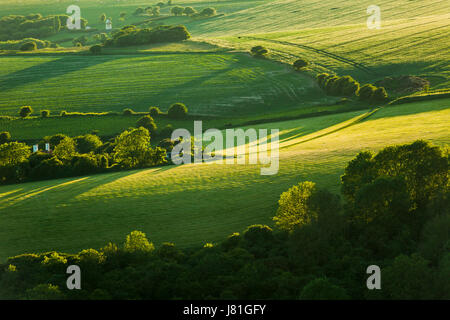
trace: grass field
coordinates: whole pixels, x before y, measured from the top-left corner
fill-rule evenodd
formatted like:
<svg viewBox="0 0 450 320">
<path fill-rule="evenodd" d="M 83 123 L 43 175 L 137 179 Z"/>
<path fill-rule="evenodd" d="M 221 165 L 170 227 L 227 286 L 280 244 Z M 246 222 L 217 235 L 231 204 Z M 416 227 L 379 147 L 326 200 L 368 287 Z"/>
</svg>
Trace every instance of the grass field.
<svg viewBox="0 0 450 320">
<path fill-rule="evenodd" d="M 149 19 L 149 25 L 166 24 L 185 24 L 194 39 L 180 43 L 109 49 L 97 56 L 88 54 L 88 47 L 72 48 L 71 38 L 84 34 L 63 32 L 47 39 L 54 41 L 69 38 L 60 49 L 45 49 L 30 53 L 0 52 L 0 115 L 17 115 L 20 106 L 29 105 L 37 112 L 47 108 L 56 116 L 61 110 L 84 112 L 122 111 L 126 107 L 143 113 L 156 104 L 164 111 L 174 102 L 183 102 L 188 106 L 191 118 L 181 121 L 155 119 L 159 129 L 169 123 L 192 130 L 194 117 L 205 118 L 204 128 L 246 127 L 280 129 L 280 172 L 273 176 L 261 176 L 259 165 L 226 165 L 215 163 L 164 167 L 4 186 L 0 186 L 0 261 L 14 254 L 51 250 L 74 252 L 89 247 L 97 248 L 110 241 L 120 242 L 132 230 L 143 230 L 156 245 L 168 240 L 184 247 L 218 241 L 233 232 L 239 232 L 252 223 L 272 224 L 280 194 L 299 181 L 310 180 L 335 192 L 339 192 L 339 179 L 347 162 L 362 150 L 379 150 L 387 145 L 424 139 L 442 146 L 449 145 L 450 99 L 417 102 L 374 109 L 360 102 L 336 103 L 341 98 L 326 96 L 310 75 L 321 71 L 351 76 L 362 83 L 373 83 L 387 76 L 415 75 L 428 79 L 432 90 L 450 88 L 450 2 L 434 0 L 381 0 L 382 29 L 372 31 L 366 27 L 367 8 L 373 1 L 325 0 L 275 0 L 233 1 L 175 0 L 173 4 L 197 8 L 214 7 L 219 11 L 216 17 L 197 19 L 169 16 L 170 7 L 163 7 L 159 19 L 131 16 L 135 9 L 156 4 L 144 1 L 80 0 L 77 4 L 91 27 L 103 29 L 98 17 L 104 12 L 113 18 L 115 28 Z M 64 118 L 60 117 L 0 120 L 0 131 L 10 131 L 14 139 L 32 141 L 57 132 L 74 136 L 98 130 L 101 136 L 111 136 L 135 124 L 138 117 L 106 116 Z M 36 0 L 24 1 L 0 0 L 0 15 L 39 13 L 44 15 L 64 13 L 73 0 Z M 265 45 L 270 51 L 267 59 L 252 58 L 247 52 L 253 45 Z M 310 60 L 311 73 L 295 72 L 290 65 L 300 57 Z M 120 12 L 127 12 L 126 21 L 118 22 Z"/>
<path fill-rule="evenodd" d="M 378 150 L 387 144 L 404 143 L 419 139 L 425 139 L 444 146 L 450 142 L 448 131 L 450 98 L 429 102 L 412 103 L 393 107 L 382 108 L 363 121 L 355 121 L 368 111 L 362 111 L 262 125 L 263 128 L 280 128 L 280 172 L 273 176 L 261 176 L 257 165 L 195 164 L 116 173 L 0 187 L 0 243 L 9 243 L 0 247 L 0 258 L 24 252 L 43 251 L 52 249 L 73 252 L 86 247 L 99 247 L 109 240 L 120 242 L 129 231 L 137 229 L 146 232 L 151 240 L 158 244 L 164 241 L 172 241 L 181 246 L 189 246 L 211 241 L 216 241 L 253 223 L 266 223 L 273 226 L 271 218 L 275 213 L 279 195 L 292 185 L 305 180 L 311 180 L 334 191 L 338 191 L 339 179 L 347 162 L 361 150 Z"/>
<path fill-rule="evenodd" d="M 269 61 L 252 58 L 248 55 L 227 53 L 190 53 L 188 54 L 169 54 L 82 56 L 67 55 L 57 56 L 4 56 L 0 57 L 1 65 L 9 67 L 0 69 L 0 86 L 3 90 L 0 99 L 0 111 L 4 114 L 17 114 L 19 107 L 25 105 L 30 105 L 37 110 L 46 109 L 59 113 L 61 110 L 86 112 L 121 111 L 129 106 L 136 111 L 147 111 L 150 106 L 157 105 L 164 111 L 173 103 L 182 102 L 187 105 L 191 113 L 207 115 L 229 115 L 262 114 L 289 108 L 293 105 L 325 102 L 329 99 L 322 94 L 313 80 L 282 65 L 274 64 Z"/>
</svg>

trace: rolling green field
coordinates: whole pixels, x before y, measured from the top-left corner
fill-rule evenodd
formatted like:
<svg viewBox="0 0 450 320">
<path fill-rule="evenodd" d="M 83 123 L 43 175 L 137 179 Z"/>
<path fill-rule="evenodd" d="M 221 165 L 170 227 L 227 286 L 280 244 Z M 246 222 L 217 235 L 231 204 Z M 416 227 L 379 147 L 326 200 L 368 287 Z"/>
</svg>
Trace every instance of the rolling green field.
<svg viewBox="0 0 450 320">
<path fill-rule="evenodd" d="M 448 131 L 450 98 L 431 102 L 414 103 L 380 109 L 366 119 L 360 120 L 367 111 L 362 111 L 262 125 L 260 127 L 280 129 L 280 172 L 273 176 L 260 176 L 260 165 L 191 164 L 66 179 L 30 183 L 0 187 L 0 242 L 9 244 L 0 248 L 0 258 L 20 253 L 51 250 L 74 252 L 87 247 L 98 247 L 111 240 L 119 243 L 130 230 L 143 230 L 155 244 L 170 240 L 183 247 L 216 241 L 233 232 L 241 231 L 250 224 L 259 223 L 273 224 L 271 220 L 275 213 L 279 195 L 293 185 L 301 181 L 310 180 L 338 192 L 339 178 L 347 162 L 361 150 L 378 150 L 387 144 L 404 143 L 419 139 L 425 139 L 439 145 L 448 145 L 450 138 Z"/>
<path fill-rule="evenodd" d="M 260 176 L 260 165 L 226 165 L 214 163 L 165 167 L 19 184 L 0 187 L 0 260 L 20 253 L 52 250 L 75 252 L 88 247 L 97 248 L 110 241 L 121 242 L 131 230 L 142 230 L 156 245 L 168 241 L 187 247 L 217 241 L 252 224 L 272 225 L 280 194 L 301 181 L 310 180 L 335 192 L 339 192 L 339 178 L 348 161 L 362 150 L 378 150 L 388 145 L 423 139 L 441 146 L 449 145 L 450 98 L 374 108 L 361 102 L 339 103 L 340 97 L 326 96 L 312 77 L 313 73 L 326 72 L 352 76 L 362 84 L 371 83 L 389 76 L 415 75 L 430 80 L 430 90 L 450 88 L 450 2 L 434 0 L 400 0 L 379 2 L 382 12 L 382 29 L 370 31 L 366 26 L 366 9 L 373 1 L 292 0 L 216 1 L 192 0 L 174 1 L 174 5 L 192 6 L 198 10 L 213 6 L 219 11 L 216 17 L 197 19 L 169 16 L 170 7 L 162 7 L 160 19 L 131 16 L 136 8 L 154 5 L 145 1 L 82 0 L 77 3 L 93 28 L 103 28 L 98 18 L 102 12 L 113 18 L 114 27 L 143 22 L 186 25 L 194 38 L 186 42 L 122 48 L 106 49 L 102 55 L 89 55 L 88 47 L 74 48 L 69 38 L 60 49 L 43 49 L 32 53 L 0 52 L 0 115 L 17 115 L 21 106 L 32 106 L 36 114 L 47 108 L 56 116 L 63 110 L 70 112 L 121 112 L 125 107 L 144 113 L 151 106 L 158 106 L 165 112 L 174 101 L 188 105 L 190 117 L 185 120 L 154 119 L 160 129 L 167 124 L 192 130 L 194 117 L 205 119 L 204 128 L 246 127 L 280 129 L 280 172 L 273 176 Z M 57 132 L 75 136 L 98 130 L 101 136 L 111 136 L 135 124 L 138 117 L 117 116 L 59 118 L 0 119 L 0 132 L 9 131 L 14 139 L 32 141 Z M 9 14 L 62 14 L 73 1 L 36 0 L 24 1 L 0 0 L 0 17 Z M 269 49 L 268 59 L 255 59 L 247 53 L 254 45 L 263 45 Z M 309 72 L 295 72 L 290 65 L 298 58 L 306 58 L 310 63 Z M 82 32 L 64 32 L 47 38 L 52 41 L 80 36 Z M 119 12 L 127 12 L 127 20 L 118 23 Z"/>
<path fill-rule="evenodd" d="M 300 104 L 320 103 L 330 100 L 323 95 L 313 80 L 286 67 L 242 54 L 191 53 L 187 54 L 110 55 L 100 56 L 75 56 L 71 55 L 53 56 L 4 56 L 0 57 L 1 65 L 6 67 L 0 68 L 0 86 L 3 90 L 0 99 L 0 112 L 4 114 L 17 114 L 19 107 L 25 105 L 31 105 L 35 110 L 47 109 L 57 113 L 62 110 L 86 112 L 119 111 L 129 107 L 136 111 L 147 111 L 150 106 L 159 106 L 164 112 L 172 103 L 183 102 L 188 106 L 191 113 L 205 115 L 228 115 L 263 114 L 284 109 Z"/>
</svg>

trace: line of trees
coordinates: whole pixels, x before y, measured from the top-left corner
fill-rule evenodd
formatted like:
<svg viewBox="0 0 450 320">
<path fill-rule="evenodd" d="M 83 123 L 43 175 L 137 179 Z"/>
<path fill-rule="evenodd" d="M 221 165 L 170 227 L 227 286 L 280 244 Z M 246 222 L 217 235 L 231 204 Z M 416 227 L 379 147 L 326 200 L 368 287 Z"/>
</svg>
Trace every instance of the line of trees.
<svg viewBox="0 0 450 320">
<path fill-rule="evenodd" d="M 38 145 L 40 150 L 44 149 L 46 143 L 50 144 L 52 150 L 32 152 L 31 147 L 24 143 L 11 140 L 11 135 L 7 132 L 0 133 L 0 184 L 17 183 L 33 180 L 41 180 L 90 174 L 118 170 L 123 170 L 135 168 L 143 168 L 167 164 L 166 150 L 160 147 L 152 148 L 150 144 L 150 130 L 140 125 L 142 121 L 137 122 L 138 128 L 132 128 L 123 132 L 109 141 L 103 142 L 97 135 L 89 134 L 72 138 L 62 134 L 45 137 Z M 157 126 L 153 123 L 155 131 Z"/>
<path fill-rule="evenodd" d="M 371 84 L 366 84 L 361 87 L 359 82 L 358 82 L 350 76 L 337 76 L 332 74 L 322 73 L 317 76 L 317 80 L 318 84 L 328 95 L 349 97 L 358 96 L 360 100 L 373 103 L 380 103 L 384 102 L 388 99 L 388 95 L 384 87 L 378 87 L 378 88 Z"/>
<path fill-rule="evenodd" d="M 157 43 L 166 42 L 177 42 L 189 39 L 191 35 L 184 25 L 174 26 L 160 26 L 153 28 L 148 28 L 140 29 L 133 25 L 129 25 L 122 28 L 113 34 L 111 39 L 107 39 L 104 43 L 105 46 L 120 46 L 118 47 L 126 46 Z"/>
<path fill-rule="evenodd" d="M 0 268 L 0 299 L 208 299 L 397 299 L 450 299 L 450 233 L 450 208 L 448 183 L 449 161 L 448 152 L 423 141 L 417 141 L 411 144 L 387 147 L 376 154 L 361 151 L 347 166 L 341 180 L 342 195 L 344 200 L 311 182 L 301 182 L 281 195 L 275 218 L 276 230 L 264 225 L 251 225 L 242 234 L 236 232 L 217 244 L 209 243 L 190 249 L 181 249 L 171 242 L 155 246 L 142 231 L 132 231 L 122 244 L 110 243 L 100 249 L 86 249 L 76 254 L 53 252 L 24 254 L 9 258 Z M 366 285 L 368 265 L 380 265 L 382 283 L 381 290 L 368 290 Z M 77 264 L 81 270 L 81 290 L 66 289 L 67 266 Z"/>
</svg>

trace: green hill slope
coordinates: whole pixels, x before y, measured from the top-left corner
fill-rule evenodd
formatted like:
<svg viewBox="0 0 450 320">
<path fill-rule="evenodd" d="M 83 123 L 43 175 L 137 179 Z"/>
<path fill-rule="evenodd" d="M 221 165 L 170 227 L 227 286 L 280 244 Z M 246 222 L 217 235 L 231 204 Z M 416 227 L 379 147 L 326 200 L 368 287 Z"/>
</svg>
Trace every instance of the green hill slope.
<svg viewBox="0 0 450 320">
<path fill-rule="evenodd" d="M 220 239 L 251 224 L 258 223 L 272 224 L 271 218 L 275 213 L 279 194 L 300 181 L 311 180 L 334 191 L 339 191 L 339 178 L 347 162 L 362 150 L 377 150 L 389 144 L 409 142 L 418 139 L 425 139 L 440 145 L 449 144 L 448 124 L 450 120 L 450 99 L 413 103 L 383 108 L 364 119 L 360 118 L 366 111 L 261 125 L 260 127 L 280 129 L 280 169 L 278 175 L 261 177 L 258 165 L 195 164 L 116 173 L 0 187 L 0 258 L 25 252 L 43 251 L 52 249 L 71 252 L 88 247 L 99 247 L 109 240 L 118 242 L 133 229 L 142 230 L 156 243 L 171 241 L 180 246 L 189 246 Z"/>
</svg>

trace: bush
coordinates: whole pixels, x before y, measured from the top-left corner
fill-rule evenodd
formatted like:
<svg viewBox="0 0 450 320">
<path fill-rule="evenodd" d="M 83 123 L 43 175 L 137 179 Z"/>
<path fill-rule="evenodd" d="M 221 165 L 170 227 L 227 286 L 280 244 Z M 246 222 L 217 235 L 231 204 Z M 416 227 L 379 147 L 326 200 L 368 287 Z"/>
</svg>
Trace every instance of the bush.
<svg viewBox="0 0 450 320">
<path fill-rule="evenodd" d="M 134 14 L 135 16 L 140 15 L 144 13 L 145 13 L 145 12 L 144 8 L 140 7 L 139 7 L 135 10 Z"/>
<path fill-rule="evenodd" d="M 10 133 L 5 131 L 6 132 L 0 132 L 0 144 L 2 144 L 6 143 L 10 141 L 11 137 Z"/>
<path fill-rule="evenodd" d="M 37 46 L 35 42 L 27 42 L 23 44 L 22 44 L 20 48 L 21 51 L 33 51 L 37 49 Z"/>
<path fill-rule="evenodd" d="M 150 133 L 150 134 L 154 134 L 156 132 L 157 128 L 156 124 L 155 124 L 154 120 L 151 116 L 147 115 L 145 116 L 144 116 L 137 121 L 137 126 L 146 128 Z"/>
<path fill-rule="evenodd" d="M 188 16 L 192 16 L 194 14 L 198 12 L 193 8 L 194 7 L 189 6 L 185 8 L 184 9 L 183 13 Z"/>
<path fill-rule="evenodd" d="M 123 110 L 123 115 L 128 116 L 130 116 L 136 113 L 132 110 L 133 109 L 127 108 Z"/>
<path fill-rule="evenodd" d="M 182 103 L 176 103 L 172 105 L 171 105 L 169 109 L 168 110 L 168 115 L 170 118 L 177 119 L 185 118 L 187 114 L 188 110 L 186 106 Z"/>
<path fill-rule="evenodd" d="M 50 115 L 50 111 L 48 110 L 41 110 L 41 117 L 44 118 L 48 118 Z"/>
<path fill-rule="evenodd" d="M 155 118 L 162 114 L 161 110 L 157 107 L 153 106 L 149 108 L 149 113 L 151 117 Z"/>
<path fill-rule="evenodd" d="M 150 252 L 154 250 L 154 246 L 153 243 L 149 242 L 147 238 L 145 233 L 138 231 L 134 231 L 127 235 L 126 240 L 124 244 L 124 250 L 127 252 L 134 252 L 138 251 L 143 252 Z"/>
<path fill-rule="evenodd" d="M 256 46 L 251 48 L 251 54 L 256 57 L 261 57 L 265 56 L 269 52 L 265 47 L 261 46 Z"/>
<path fill-rule="evenodd" d="M 371 84 L 366 84 L 360 88 L 359 93 L 359 98 L 364 101 L 368 101 L 372 100 L 373 95 L 376 90 L 376 87 Z"/>
<path fill-rule="evenodd" d="M 25 118 L 32 114 L 33 110 L 32 107 L 28 106 L 25 106 L 21 107 L 21 108 L 19 112 L 20 117 Z"/>
<path fill-rule="evenodd" d="M 172 125 L 171 124 L 167 124 L 161 131 L 160 133 L 160 137 L 163 138 L 170 138 L 174 129 Z"/>
<path fill-rule="evenodd" d="M 379 87 L 373 92 L 373 96 L 372 97 L 373 101 L 378 102 L 383 102 L 387 100 L 388 96 L 387 92 L 386 92 L 385 88 L 381 87 Z"/>
<path fill-rule="evenodd" d="M 311 205 L 311 201 L 313 194 L 317 192 L 317 189 L 315 183 L 307 181 L 292 187 L 287 191 L 281 194 L 279 201 L 278 200 L 279 206 L 276 215 L 273 219 L 278 227 L 283 230 L 292 231 L 293 229 L 310 223 L 318 219 L 318 213 L 316 210 L 312 210 Z"/>
<path fill-rule="evenodd" d="M 299 59 L 294 62 L 293 67 L 297 70 L 301 70 L 303 68 L 307 67 L 309 63 L 308 62 L 307 60 L 303 59 Z"/>
<path fill-rule="evenodd" d="M 103 145 L 103 143 L 99 137 L 95 135 L 89 134 L 88 134 L 74 138 L 76 144 L 76 148 L 79 153 L 85 153 L 94 152 Z"/>
<path fill-rule="evenodd" d="M 92 54 L 100 54 L 102 50 L 102 46 L 100 45 L 94 45 L 89 48 L 91 49 L 89 49 Z"/>
<path fill-rule="evenodd" d="M 183 13 L 185 9 L 183 7 L 179 6 L 176 6 L 171 8 L 171 13 L 176 16 L 181 16 Z"/>
<path fill-rule="evenodd" d="M 201 17 L 202 16 L 208 17 L 216 15 L 216 9 L 212 7 L 207 7 L 209 8 L 204 8 L 200 13 Z"/>
</svg>

